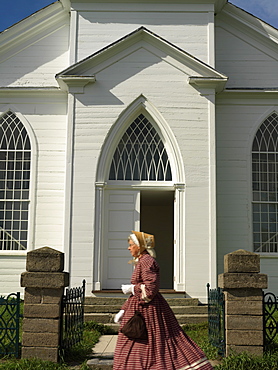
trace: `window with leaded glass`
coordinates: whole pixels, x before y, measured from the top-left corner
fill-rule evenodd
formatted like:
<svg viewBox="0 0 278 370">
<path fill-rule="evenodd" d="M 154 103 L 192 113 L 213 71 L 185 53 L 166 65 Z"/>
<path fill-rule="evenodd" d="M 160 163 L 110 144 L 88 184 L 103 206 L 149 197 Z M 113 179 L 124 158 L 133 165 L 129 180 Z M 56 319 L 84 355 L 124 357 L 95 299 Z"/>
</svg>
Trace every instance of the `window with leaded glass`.
<svg viewBox="0 0 278 370">
<path fill-rule="evenodd" d="M 131 124 L 126 131 L 119 142 L 112 159 L 110 170 L 109 179 L 112 180 L 150 181 L 171 181 L 172 177 L 170 164 L 167 152 L 163 142 L 161 138 L 153 126 L 143 114 L 140 114 Z"/>
<path fill-rule="evenodd" d="M 31 147 L 30 141 L 26 130 L 23 124 L 15 114 L 9 111 L 0 118 L 0 250 L 27 250 L 28 222 L 29 195 L 30 183 Z"/>
<path fill-rule="evenodd" d="M 258 130 L 254 139 L 252 149 L 252 179 L 253 201 L 253 243 L 255 252 L 261 252 L 274 253 L 278 252 L 278 115 L 274 112 L 264 121 Z"/>
</svg>

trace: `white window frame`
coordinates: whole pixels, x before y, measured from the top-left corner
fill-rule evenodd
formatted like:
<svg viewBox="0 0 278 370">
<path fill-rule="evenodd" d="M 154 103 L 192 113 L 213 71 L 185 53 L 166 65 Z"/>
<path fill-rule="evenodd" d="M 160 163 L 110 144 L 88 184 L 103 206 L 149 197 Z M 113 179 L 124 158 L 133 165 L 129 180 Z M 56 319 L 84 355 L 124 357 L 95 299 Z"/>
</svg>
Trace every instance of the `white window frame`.
<svg viewBox="0 0 278 370">
<path fill-rule="evenodd" d="M 171 167 L 167 152 L 164 143 L 159 134 L 143 113 L 140 113 L 131 123 L 120 140 L 115 150 L 111 163 L 109 180 L 126 181 L 172 181 Z"/>
<path fill-rule="evenodd" d="M 277 112 L 272 112 L 262 122 L 256 132 L 252 144 L 251 169 L 252 175 L 252 212 L 253 228 L 252 232 L 253 240 L 253 251 L 257 253 L 268 255 L 272 254 L 277 255 L 278 251 L 278 217 L 277 213 L 278 207 L 278 182 L 277 178 L 278 174 L 278 116 Z M 267 139 L 265 135 L 266 129 L 269 133 L 268 127 L 274 123 L 271 134 Z M 273 132 L 276 136 L 276 142 L 273 142 Z M 263 240 L 266 236 L 268 240 Z M 260 244 L 258 247 L 255 243 Z M 269 211 L 273 208 L 273 212 Z M 265 226 L 265 231 L 262 230 Z M 257 157 L 256 161 L 253 160 Z"/>
<path fill-rule="evenodd" d="M 28 121 L 20 112 L 15 106 L 11 105 L 6 105 L 2 107 L 2 110 L 0 106 L 0 119 L 9 112 L 13 113 L 20 121 L 26 130 L 31 144 L 31 160 L 30 175 L 29 184 L 30 182 L 29 191 L 29 198 L 28 221 L 28 225 L 27 248 L 24 250 L 0 250 L 0 255 L 25 256 L 29 250 L 34 249 L 34 232 L 35 206 L 36 181 L 37 173 L 37 155 L 38 151 L 37 142 L 32 127 Z"/>
</svg>

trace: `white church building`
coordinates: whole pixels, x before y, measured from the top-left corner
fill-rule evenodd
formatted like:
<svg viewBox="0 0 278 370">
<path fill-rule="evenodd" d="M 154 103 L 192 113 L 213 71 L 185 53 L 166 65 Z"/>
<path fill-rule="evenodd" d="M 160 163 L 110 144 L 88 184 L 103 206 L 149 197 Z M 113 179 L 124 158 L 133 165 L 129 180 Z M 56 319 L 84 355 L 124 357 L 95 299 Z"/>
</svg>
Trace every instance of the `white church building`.
<svg viewBox="0 0 278 370">
<path fill-rule="evenodd" d="M 206 300 L 206 283 L 217 286 L 217 275 L 223 272 L 223 255 L 239 249 L 260 253 L 261 259 L 261 272 L 269 274 L 269 291 L 278 292 L 278 30 L 239 8 L 223 0 L 59 0 L 0 33 L 0 295 L 20 290 L 20 275 L 25 270 L 26 254 L 33 249 L 48 246 L 65 253 L 65 270 L 70 272 L 72 286 L 79 286 L 85 278 L 87 292 L 120 289 L 121 284 L 129 282 L 132 270 L 126 240 L 132 230 L 141 230 L 155 235 L 157 258 L 161 268 L 161 289 L 183 292 L 189 297 Z"/>
</svg>

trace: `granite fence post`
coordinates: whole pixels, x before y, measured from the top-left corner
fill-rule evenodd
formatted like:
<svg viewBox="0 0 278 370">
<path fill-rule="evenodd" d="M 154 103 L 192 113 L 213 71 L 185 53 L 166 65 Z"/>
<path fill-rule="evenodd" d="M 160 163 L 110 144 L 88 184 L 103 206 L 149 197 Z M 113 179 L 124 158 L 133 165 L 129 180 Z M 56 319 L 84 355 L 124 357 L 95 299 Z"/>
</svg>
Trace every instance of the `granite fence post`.
<svg viewBox="0 0 278 370">
<path fill-rule="evenodd" d="M 245 352 L 252 354 L 259 355 L 263 354 L 263 289 L 267 289 L 267 274 L 260 274 L 260 255 L 243 250 L 239 250 L 224 256 L 224 273 L 219 275 L 218 280 L 219 287 L 223 289 L 225 297 L 225 303 L 226 347 L 226 354 Z"/>
<path fill-rule="evenodd" d="M 25 287 L 24 304 L 22 346 L 22 358 L 37 358 L 54 362 L 58 362 L 59 358 L 60 328 L 60 322 L 62 313 L 61 309 L 62 299 L 65 287 L 69 285 L 69 273 L 63 272 L 64 266 L 64 254 L 49 247 L 43 247 L 27 253 L 26 272 L 22 273 L 21 278 L 21 286 Z"/>
</svg>

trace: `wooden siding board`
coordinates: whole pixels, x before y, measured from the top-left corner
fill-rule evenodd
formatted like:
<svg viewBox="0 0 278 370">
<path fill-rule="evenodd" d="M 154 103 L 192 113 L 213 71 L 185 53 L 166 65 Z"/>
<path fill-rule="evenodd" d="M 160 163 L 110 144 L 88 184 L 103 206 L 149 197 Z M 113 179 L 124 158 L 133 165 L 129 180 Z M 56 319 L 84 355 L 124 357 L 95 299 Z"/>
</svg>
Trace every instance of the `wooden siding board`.
<svg viewBox="0 0 278 370">
<path fill-rule="evenodd" d="M 15 49 L 7 55 L 0 54 L 0 66 L 1 70 L 0 81 L 0 86 L 58 86 L 55 77 L 56 73 L 68 66 L 68 25 L 64 25 L 62 28 L 58 28 L 55 32 L 51 31 L 43 35 L 38 36 L 36 40 L 30 40 L 24 45 L 20 44 L 16 50 Z"/>
<path fill-rule="evenodd" d="M 271 51 L 268 56 L 265 50 L 265 46 L 258 41 L 247 36 L 241 33 L 235 34 L 232 26 L 230 26 L 230 31 L 221 27 L 216 27 L 216 69 L 229 76 L 227 87 L 278 87 L 277 66 L 277 53 L 275 57 Z"/>
<path fill-rule="evenodd" d="M 97 74 L 97 83 L 92 86 L 85 86 L 86 95 L 79 98 L 77 102 L 75 136 L 74 194 L 73 219 L 73 255 L 76 256 L 72 270 L 74 278 L 84 270 L 85 262 L 87 270 L 92 263 L 92 256 L 82 261 L 78 258 L 81 248 L 92 251 L 94 217 L 94 213 L 89 214 L 88 198 L 93 205 L 94 199 L 94 189 L 89 187 L 95 180 L 95 161 L 99 156 L 101 147 L 109 130 L 126 107 L 143 92 L 150 102 L 156 106 L 171 128 L 179 144 L 186 166 L 187 174 L 187 193 L 189 198 L 192 191 L 196 194 L 193 201 L 188 205 L 187 213 L 188 227 L 190 231 L 187 242 L 194 247 L 200 242 L 200 251 L 207 247 L 207 241 L 209 237 L 209 231 L 207 227 L 200 232 L 200 224 L 206 224 L 209 211 L 207 191 L 209 177 L 208 168 L 208 125 L 207 121 L 208 105 L 206 98 L 202 97 L 190 86 L 186 83 L 186 79 L 183 73 L 166 62 L 152 55 L 147 51 L 143 51 L 146 61 L 140 65 L 140 70 L 135 69 L 137 74 L 133 75 L 133 66 L 136 62 L 136 56 L 143 57 L 139 53 L 131 55 L 109 67 Z M 87 219 L 85 225 L 82 216 L 84 206 Z M 206 277 L 198 277 L 203 283 L 208 281 Z M 165 79 L 160 76 L 167 76 L 167 85 L 165 88 Z M 196 234 L 202 234 L 196 243 Z M 203 214 L 200 214 L 199 208 L 196 204 L 200 205 Z M 192 281 L 195 277 L 190 276 L 188 281 Z M 84 189 L 83 193 L 80 189 Z"/>
<path fill-rule="evenodd" d="M 253 100 L 247 95 L 246 96 L 235 100 L 218 99 L 217 112 L 217 151 L 218 155 L 217 166 L 217 230 L 218 252 L 218 273 L 223 272 L 223 256 L 226 254 L 238 249 L 243 249 L 252 251 L 252 222 L 251 191 L 251 169 L 249 168 L 251 151 L 252 137 L 255 133 L 254 125 L 259 125 L 258 119 L 267 111 L 270 101 L 263 98 L 257 98 Z M 268 261 L 265 261 L 263 267 L 264 272 L 271 271 L 271 267 Z"/>
<path fill-rule="evenodd" d="M 110 11 L 93 13 L 85 12 L 79 12 L 79 17 L 78 21 L 79 27 L 78 32 L 79 36 L 78 55 L 78 59 L 82 59 L 89 55 L 86 45 L 91 45 L 91 49 L 90 54 L 104 47 L 135 30 L 143 25 L 164 38 L 189 52 L 207 63 L 207 48 L 208 32 L 207 25 L 209 21 L 209 17 L 207 12 L 202 13 L 170 12 L 127 12 L 111 12 Z"/>
<path fill-rule="evenodd" d="M 12 108 L 14 105 L 31 127 L 38 145 L 38 151 L 36 154 L 37 170 L 36 179 L 37 180 L 35 206 L 34 229 L 30 231 L 34 236 L 33 245 L 28 246 L 30 249 L 47 245 L 56 249 L 62 250 L 64 234 L 65 180 L 66 149 L 67 127 L 66 113 L 67 109 L 65 95 L 60 93 L 46 94 L 37 92 L 24 94 L 17 92 L 7 94 L 6 98 L 0 97 L 0 104 L 4 102 L 4 108 L 8 98 Z M 0 262 L 2 268 L 2 256 L 0 256 Z M 15 262 L 17 257 L 13 256 Z"/>
<path fill-rule="evenodd" d="M 26 269 L 26 256 L 6 256 L 0 255 L 1 272 L 0 287 L 0 295 L 7 295 L 11 293 L 19 292 L 23 293 L 23 290 L 20 286 L 20 276 Z"/>
</svg>

